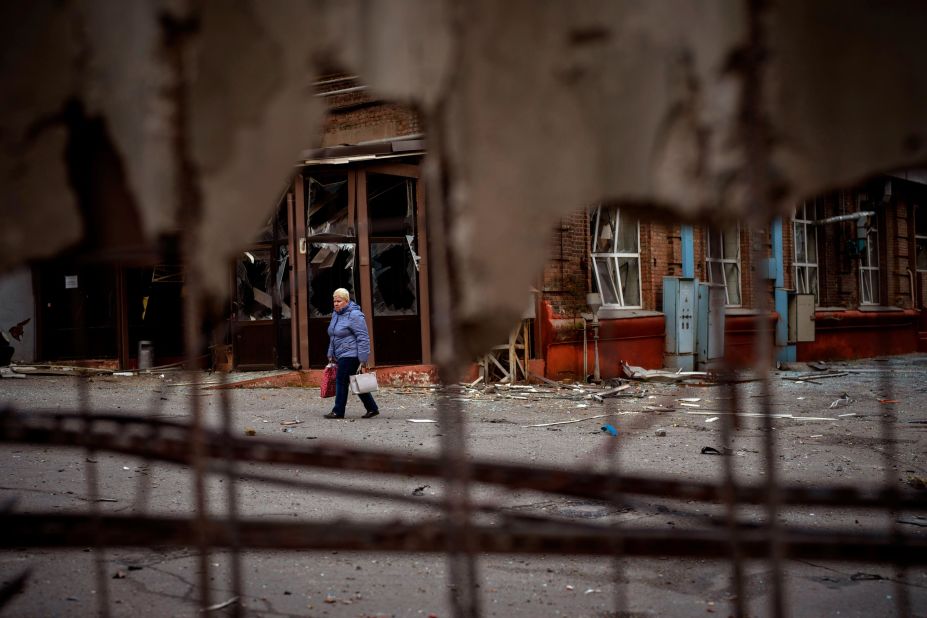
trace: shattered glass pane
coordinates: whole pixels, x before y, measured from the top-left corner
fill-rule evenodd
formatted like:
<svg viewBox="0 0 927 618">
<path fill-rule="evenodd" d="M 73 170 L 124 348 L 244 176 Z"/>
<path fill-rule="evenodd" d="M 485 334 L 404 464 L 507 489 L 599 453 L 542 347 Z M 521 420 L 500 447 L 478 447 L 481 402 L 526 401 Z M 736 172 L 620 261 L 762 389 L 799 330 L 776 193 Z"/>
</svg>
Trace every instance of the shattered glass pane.
<svg viewBox="0 0 927 618">
<path fill-rule="evenodd" d="M 613 258 L 596 256 L 594 259 L 594 263 L 597 280 L 603 304 L 620 305 L 620 297 L 616 286 L 617 278 L 616 265 Z"/>
<path fill-rule="evenodd" d="M 708 277 L 709 283 L 716 284 L 725 284 L 722 263 L 714 261 L 708 263 Z"/>
<path fill-rule="evenodd" d="M 283 319 L 291 319 L 290 297 L 291 293 L 290 286 L 290 274 L 291 266 L 289 258 L 289 249 L 287 245 L 279 245 L 278 248 L 274 292 L 275 300 L 279 305 L 281 309 L 280 317 Z"/>
<path fill-rule="evenodd" d="M 803 263 L 807 263 L 806 241 L 804 231 L 806 226 L 801 223 L 795 223 L 794 228 L 795 254 L 795 258 L 796 262 Z"/>
<path fill-rule="evenodd" d="M 307 193 L 306 200 L 306 212 L 307 232 L 308 236 L 327 234 L 346 236 L 353 236 L 353 229 L 352 224 L 348 219 L 348 175 L 344 173 L 319 173 L 308 177 L 305 184 Z"/>
<path fill-rule="evenodd" d="M 267 219 L 264 226 L 254 242 L 271 242 L 275 240 L 284 240 L 288 237 L 287 230 L 288 226 L 287 203 L 285 198 Z"/>
<path fill-rule="evenodd" d="M 273 286 L 270 249 L 253 249 L 242 253 L 237 263 L 236 272 L 237 285 L 236 290 L 235 310 L 236 320 L 243 321 L 271 320 L 272 316 L 273 303 L 271 293 Z"/>
<path fill-rule="evenodd" d="M 621 279 L 622 294 L 625 306 L 636 307 L 641 306 L 640 291 L 640 281 L 639 258 L 618 258 L 618 268 Z"/>
<path fill-rule="evenodd" d="M 861 270 L 859 274 L 860 287 L 859 294 L 860 303 L 867 305 L 872 305 L 876 302 L 872 295 L 872 280 L 870 276 L 872 272 L 871 270 Z"/>
<path fill-rule="evenodd" d="M 739 259 L 740 247 L 739 229 L 735 228 L 730 230 L 726 230 L 721 233 L 723 241 L 723 258 L 728 259 Z"/>
<path fill-rule="evenodd" d="M 598 206 L 594 224 L 597 218 L 597 232 L 595 226 L 592 232 L 593 236 L 593 253 L 609 253 L 614 252 L 615 239 L 617 235 L 618 217 L 618 211 L 617 207 L 611 206 Z"/>
<path fill-rule="evenodd" d="M 399 237 L 415 234 L 415 179 L 382 174 L 368 173 L 366 177 L 367 187 L 367 204 L 370 235 L 374 237 Z"/>
<path fill-rule="evenodd" d="M 818 305 L 818 282 L 817 267 L 809 267 L 807 270 L 807 293 L 813 294 L 815 298 L 815 304 Z"/>
<path fill-rule="evenodd" d="M 740 269 L 738 264 L 734 263 L 724 263 L 725 280 L 727 291 L 728 305 L 741 305 L 740 277 Z"/>
<path fill-rule="evenodd" d="M 376 316 L 418 315 L 417 297 L 417 275 L 408 243 L 379 242 L 370 244 L 373 311 Z"/>
<path fill-rule="evenodd" d="M 619 236 L 617 240 L 616 252 L 621 253 L 638 253 L 638 221 L 625 215 L 623 216 L 619 215 Z"/>
<path fill-rule="evenodd" d="M 310 317 L 329 317 L 333 311 L 332 294 L 337 288 L 346 288 L 354 298 L 355 245 L 351 243 L 311 243 L 308 248 L 308 289 Z"/>
<path fill-rule="evenodd" d="M 817 248 L 817 231 L 815 227 L 811 225 L 806 225 L 805 227 L 807 235 L 806 243 L 807 251 L 807 262 L 815 265 L 818 261 Z"/>
<path fill-rule="evenodd" d="M 927 270 L 927 239 L 916 239 L 916 270 L 923 271 Z"/>
</svg>

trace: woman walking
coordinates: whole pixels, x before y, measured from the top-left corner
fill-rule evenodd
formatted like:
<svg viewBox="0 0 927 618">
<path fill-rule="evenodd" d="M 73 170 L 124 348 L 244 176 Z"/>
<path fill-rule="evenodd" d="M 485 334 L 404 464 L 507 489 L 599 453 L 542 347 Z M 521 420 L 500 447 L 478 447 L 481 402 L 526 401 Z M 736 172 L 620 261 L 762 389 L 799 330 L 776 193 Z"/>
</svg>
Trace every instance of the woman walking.
<svg viewBox="0 0 927 618">
<path fill-rule="evenodd" d="M 333 297 L 334 310 L 328 330 L 330 341 L 328 352 L 329 361 L 337 364 L 336 388 L 335 403 L 332 411 L 323 416 L 328 419 L 344 418 L 349 388 L 350 376 L 357 372 L 359 366 L 365 371 L 370 349 L 370 342 L 364 314 L 356 303 L 350 300 L 350 294 L 345 288 L 334 290 Z M 362 418 L 373 418 L 379 414 L 378 408 L 370 392 L 358 395 L 366 411 Z"/>
</svg>

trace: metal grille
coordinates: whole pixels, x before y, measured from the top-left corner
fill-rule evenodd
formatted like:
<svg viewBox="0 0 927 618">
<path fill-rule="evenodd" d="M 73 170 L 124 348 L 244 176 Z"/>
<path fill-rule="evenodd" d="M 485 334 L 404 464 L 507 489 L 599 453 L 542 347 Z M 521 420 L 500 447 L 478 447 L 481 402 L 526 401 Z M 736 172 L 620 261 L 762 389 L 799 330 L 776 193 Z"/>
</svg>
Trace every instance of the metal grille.
<svg viewBox="0 0 927 618">
<path fill-rule="evenodd" d="M 764 482 L 739 482 L 732 457 L 722 457 L 722 484 L 625 473 L 618 467 L 620 440 L 610 442 L 607 471 L 485 461 L 468 455 L 466 417 L 455 397 L 440 397 L 438 419 L 442 434 L 440 454 L 430 456 L 319 444 L 304 445 L 232 435 L 232 406 L 226 390 L 220 397 L 222 425 L 216 430 L 205 428 L 201 403 L 195 394 L 189 396 L 190 424 L 158 419 L 159 401 L 152 402 L 148 419 L 91 407 L 86 381 L 79 381 L 79 412 L 5 410 L 0 417 L 0 440 L 6 443 L 85 449 L 87 460 L 104 451 L 139 457 L 154 463 L 188 465 L 193 481 L 195 510 L 188 518 L 139 513 L 106 516 L 99 510 L 100 481 L 93 465 L 86 465 L 89 501 L 86 512 L 67 513 L 6 511 L 1 518 L 0 543 L 3 547 L 94 548 L 99 614 L 112 614 L 103 554 L 111 548 L 196 546 L 199 558 L 198 605 L 203 612 L 226 608 L 234 615 L 242 615 L 243 553 L 261 550 L 333 550 L 446 553 L 451 607 L 455 617 L 480 615 L 478 554 L 588 555 L 614 559 L 615 583 L 614 615 L 622 615 L 626 601 L 622 573 L 630 560 L 651 556 L 727 560 L 734 592 L 730 610 L 734 616 L 746 616 L 744 572 L 747 560 L 766 560 L 771 573 L 771 616 L 786 615 L 784 575 L 786 560 L 848 560 L 895 565 L 899 571 L 927 563 L 927 537 L 906 534 L 897 523 L 900 513 L 927 510 L 927 496 L 900 487 L 894 476 L 896 420 L 890 410 L 880 417 L 885 482 L 879 487 L 822 484 L 810 486 L 781 483 L 768 362 L 771 348 L 770 332 L 760 329 L 755 383 L 762 411 Z M 627 501 L 654 498 L 725 506 L 725 519 L 676 531 L 627 523 L 605 526 L 552 516 L 512 512 L 471 497 L 474 485 L 527 490 L 621 506 Z M 248 518 L 241 513 L 237 488 L 241 480 L 289 488 L 295 491 L 405 502 L 430 509 L 439 515 L 415 524 L 355 521 L 292 522 Z M 454 382 L 460 362 L 454 342 L 461 336 L 453 321 L 453 277 L 447 232 L 445 182 L 432 168 L 432 250 L 435 257 L 434 293 L 436 315 L 452 316 L 435 322 L 436 354 L 445 384 Z M 366 475 L 410 475 L 443 479 L 445 491 L 438 499 L 242 471 L 238 465 L 246 462 L 348 471 Z M 888 523 L 881 529 L 859 530 L 799 527 L 782 522 L 781 513 L 798 505 L 832 509 L 867 509 L 884 514 Z M 202 326 L 207 302 L 195 264 L 187 265 L 186 345 L 192 369 L 202 345 Z M 748 393 L 743 383 L 732 374 L 721 380 L 727 408 L 719 412 L 722 448 L 731 450 Z M 747 114 L 746 125 L 756 149 L 750 156 L 758 212 L 767 213 L 763 121 Z M 212 551 L 230 550 L 232 601 L 212 599 Z M 225 479 L 225 512 L 219 517 L 208 506 L 206 486 L 210 476 Z M 189 231 L 197 228 L 199 208 L 195 188 L 185 186 L 183 198 Z M 911 615 L 908 589 L 899 583 L 893 600 L 899 616 Z M 0 590 L 0 600 L 10 600 L 29 578 L 26 572 Z M 761 313 L 765 312 L 766 282 L 757 278 L 752 288 Z M 755 506 L 765 512 L 761 524 L 746 525 L 741 512 Z M 889 400 L 894 387 L 891 372 L 881 372 L 881 390 Z M 185 144 L 177 144 L 182 177 L 194 177 L 185 164 Z M 191 231 L 184 242 L 188 255 L 197 242 Z M 196 385 L 201 375 L 194 369 L 188 379 Z M 147 480 L 141 480 L 141 496 L 148 496 Z M 619 419 L 613 402 L 605 410 Z"/>
</svg>

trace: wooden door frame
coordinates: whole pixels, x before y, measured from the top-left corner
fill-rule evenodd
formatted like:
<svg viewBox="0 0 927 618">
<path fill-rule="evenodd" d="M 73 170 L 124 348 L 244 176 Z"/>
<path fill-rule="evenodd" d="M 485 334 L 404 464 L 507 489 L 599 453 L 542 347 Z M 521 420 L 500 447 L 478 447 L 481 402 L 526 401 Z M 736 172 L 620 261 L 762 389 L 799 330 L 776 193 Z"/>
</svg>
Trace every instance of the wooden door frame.
<svg viewBox="0 0 927 618">
<path fill-rule="evenodd" d="M 421 335 L 421 357 L 423 365 L 432 363 L 431 350 L 430 302 L 428 282 L 429 263 L 427 257 L 427 243 L 425 198 L 426 194 L 420 164 L 396 163 L 367 164 L 357 169 L 358 241 L 361 257 L 360 272 L 361 276 L 362 308 L 366 317 L 372 340 L 374 340 L 370 262 L 370 241 L 368 231 L 368 208 L 366 196 L 366 174 L 373 173 L 416 179 L 415 203 L 416 217 L 416 238 L 419 252 L 418 285 L 419 316 Z M 370 364 L 374 365 L 373 346 L 371 346 Z"/>
<path fill-rule="evenodd" d="M 416 179 L 416 236 L 420 260 L 418 274 L 419 317 L 421 328 L 421 357 L 424 364 L 432 363 L 429 280 L 429 266 L 427 246 L 427 216 L 425 204 L 426 192 L 420 164 L 400 163 L 376 163 L 367 165 L 355 165 L 343 170 L 348 175 L 348 220 L 353 223 L 356 242 L 359 285 L 360 306 L 365 315 L 372 341 L 375 336 L 373 321 L 369 226 L 366 193 L 366 173 L 378 173 Z M 289 241 L 293 261 L 292 274 L 295 285 L 291 286 L 293 304 L 291 308 L 294 348 L 293 346 L 294 367 L 309 368 L 308 256 L 306 221 L 305 175 L 316 168 L 301 167 L 294 179 Z M 368 364 L 375 366 L 374 350 L 372 345 Z"/>
</svg>

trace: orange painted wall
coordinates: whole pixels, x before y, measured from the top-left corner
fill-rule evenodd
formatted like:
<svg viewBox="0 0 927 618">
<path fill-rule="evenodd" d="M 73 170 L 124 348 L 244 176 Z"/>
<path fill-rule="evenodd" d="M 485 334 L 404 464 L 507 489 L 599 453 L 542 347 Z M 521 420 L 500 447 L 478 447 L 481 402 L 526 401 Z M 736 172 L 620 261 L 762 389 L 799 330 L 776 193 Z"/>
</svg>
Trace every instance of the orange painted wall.
<svg viewBox="0 0 927 618">
<path fill-rule="evenodd" d="M 856 310 L 834 311 L 817 311 L 815 317 L 816 341 L 797 344 L 797 359 L 801 361 L 812 360 L 838 360 L 913 353 L 917 351 L 920 311 L 908 309 L 900 311 L 866 312 Z"/>
</svg>

